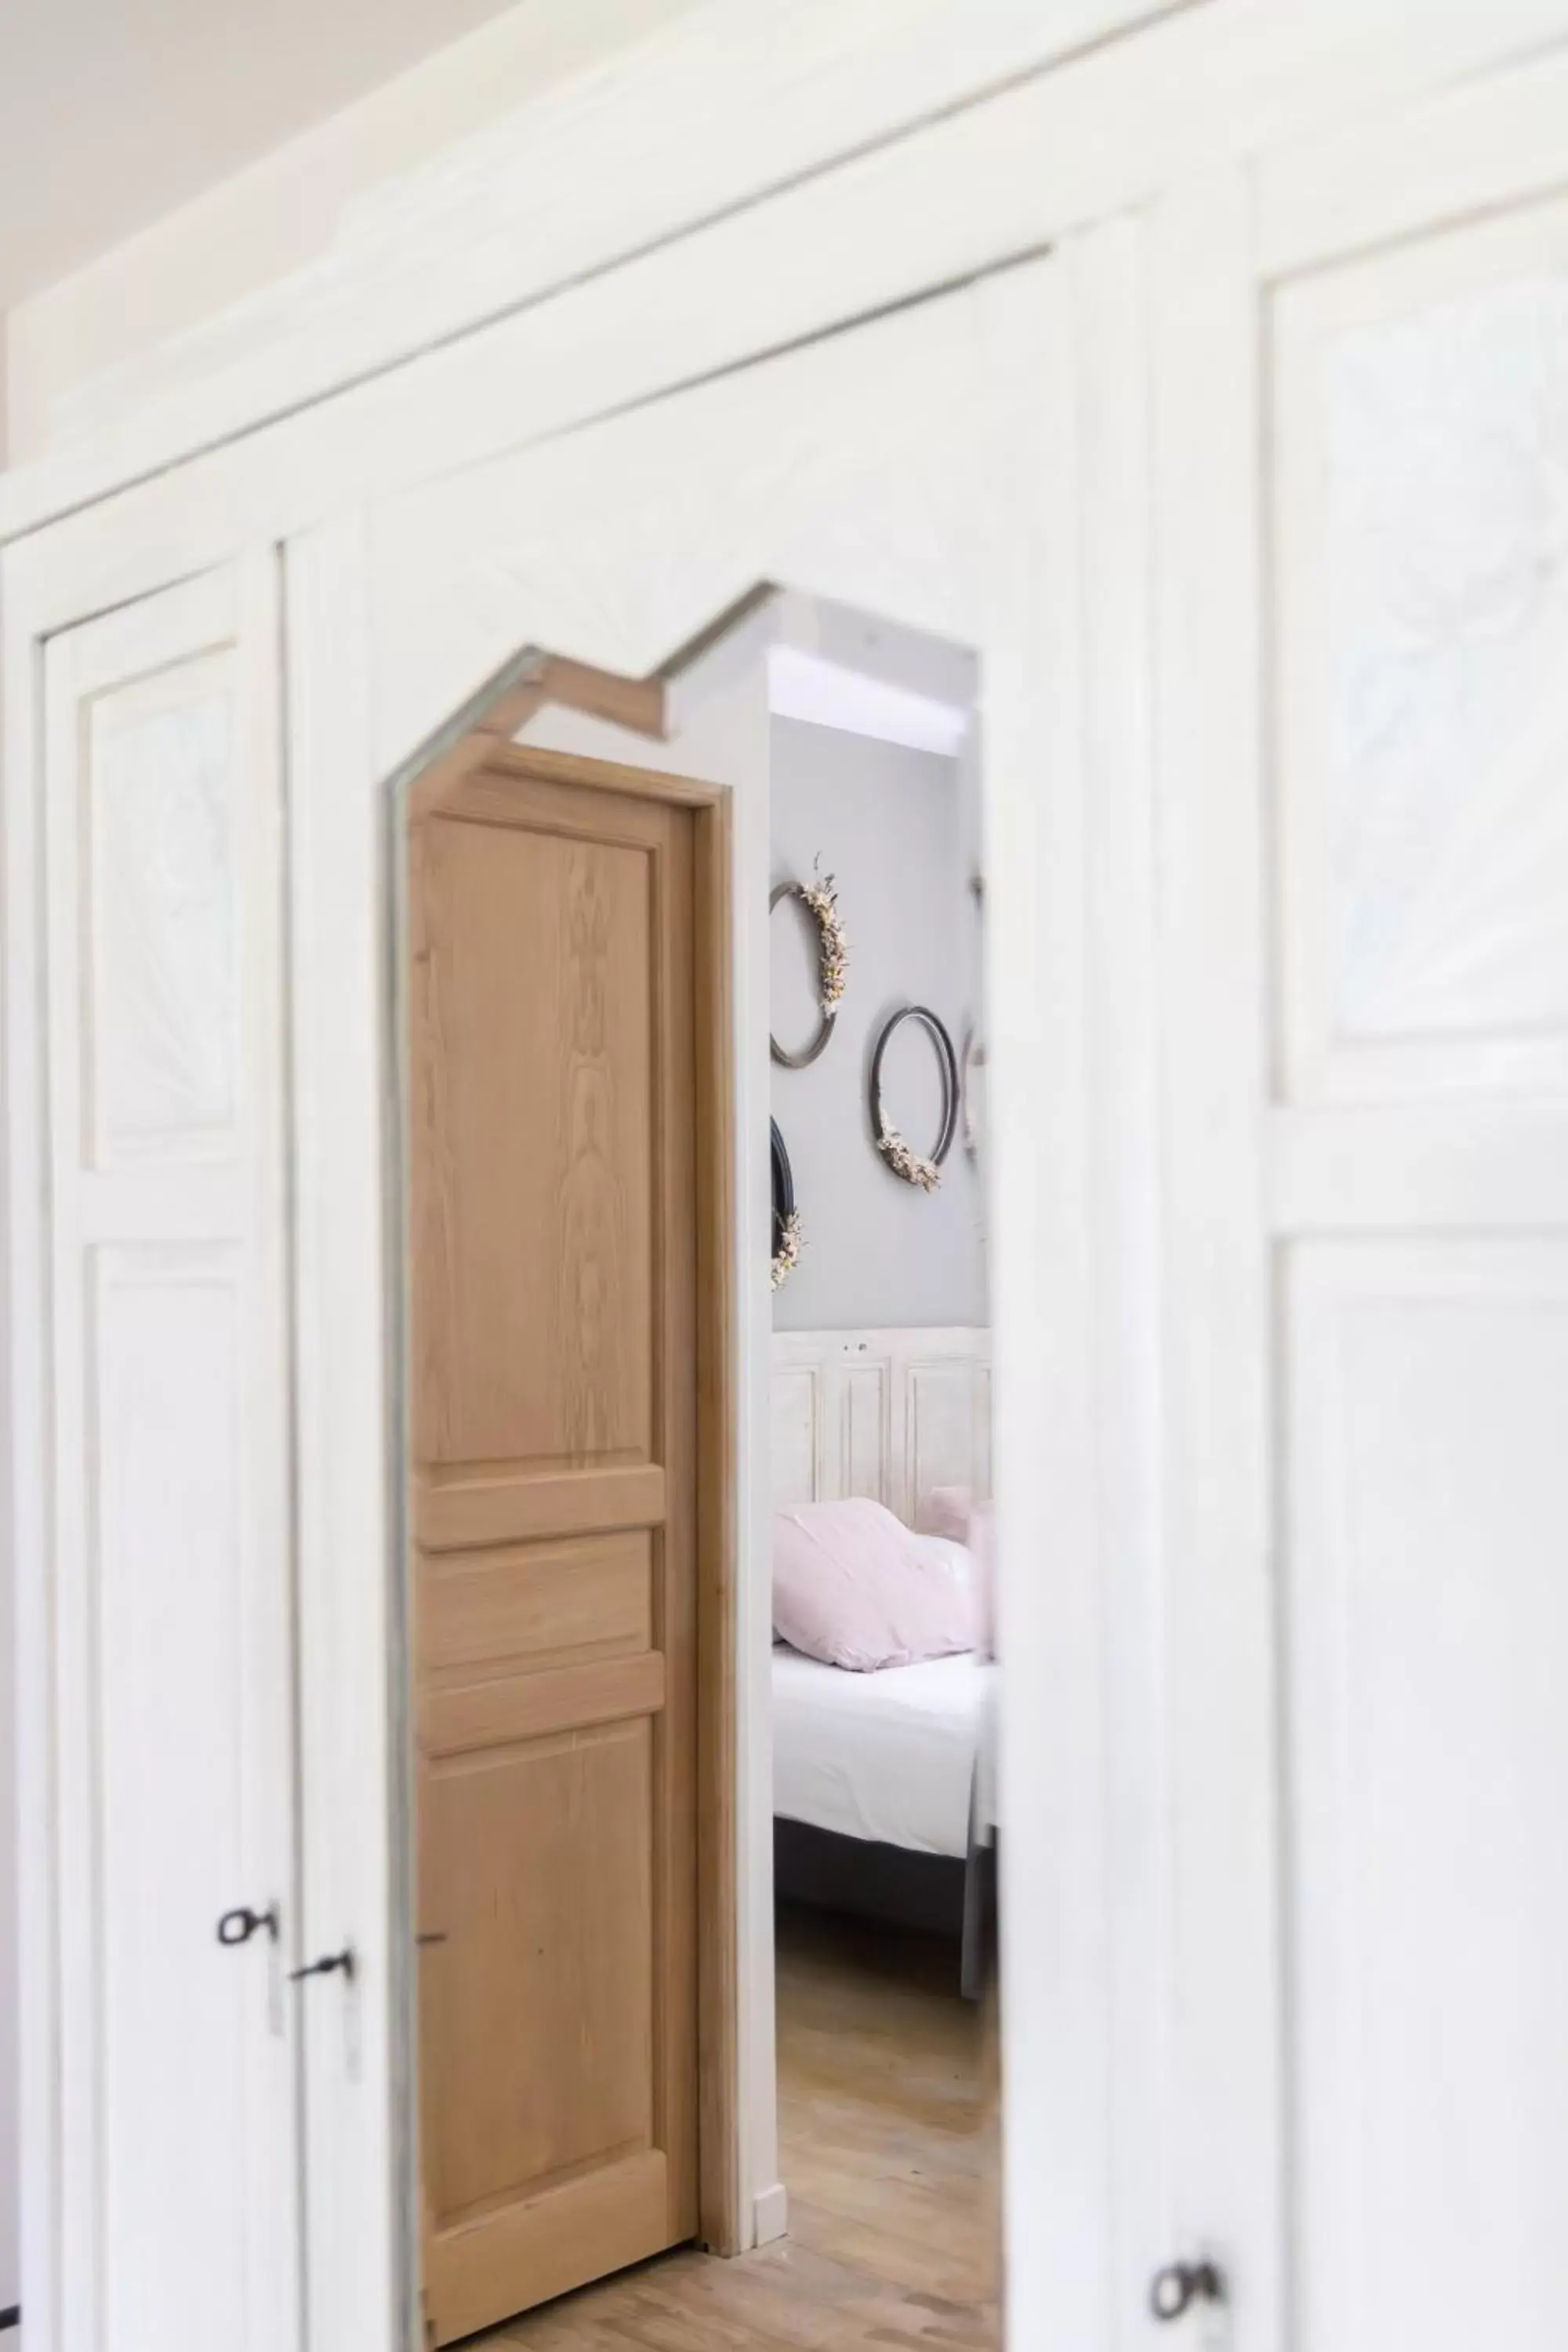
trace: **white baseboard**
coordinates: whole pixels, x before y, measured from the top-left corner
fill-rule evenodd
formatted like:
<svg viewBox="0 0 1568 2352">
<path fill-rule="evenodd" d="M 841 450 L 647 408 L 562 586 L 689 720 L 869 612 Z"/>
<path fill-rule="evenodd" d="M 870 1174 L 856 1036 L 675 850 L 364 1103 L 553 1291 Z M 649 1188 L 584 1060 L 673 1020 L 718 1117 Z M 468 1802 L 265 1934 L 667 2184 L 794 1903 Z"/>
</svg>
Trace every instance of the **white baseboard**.
<svg viewBox="0 0 1568 2352">
<path fill-rule="evenodd" d="M 758 2247 L 783 2238 L 787 2232 L 787 2192 L 783 2183 L 776 2183 L 756 2196 L 753 2206 L 754 2242 Z"/>
</svg>

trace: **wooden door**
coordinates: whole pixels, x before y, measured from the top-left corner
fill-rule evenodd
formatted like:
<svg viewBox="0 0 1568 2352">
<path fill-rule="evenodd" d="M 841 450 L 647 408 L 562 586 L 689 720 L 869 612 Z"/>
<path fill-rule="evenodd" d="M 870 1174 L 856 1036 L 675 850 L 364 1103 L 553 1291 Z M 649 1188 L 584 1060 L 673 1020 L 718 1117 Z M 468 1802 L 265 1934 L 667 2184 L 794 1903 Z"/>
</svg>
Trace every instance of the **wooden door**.
<svg viewBox="0 0 1568 2352">
<path fill-rule="evenodd" d="M 535 763 L 504 750 L 411 820 L 413 1372 L 420 1931 L 422 2091 L 427 2308 L 443 2342 L 690 2236 L 697 2231 L 695 1864 L 696 1218 L 692 810 L 600 784 L 587 762 Z"/>
</svg>

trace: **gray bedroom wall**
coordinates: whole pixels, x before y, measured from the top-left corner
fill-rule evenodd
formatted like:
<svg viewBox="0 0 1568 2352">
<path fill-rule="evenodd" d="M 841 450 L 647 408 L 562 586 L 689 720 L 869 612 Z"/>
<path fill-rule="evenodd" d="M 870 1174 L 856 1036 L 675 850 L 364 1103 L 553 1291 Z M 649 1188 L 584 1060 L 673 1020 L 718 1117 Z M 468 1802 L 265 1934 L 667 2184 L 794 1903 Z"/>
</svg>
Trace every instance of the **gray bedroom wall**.
<svg viewBox="0 0 1568 2352">
<path fill-rule="evenodd" d="M 984 1324 L 987 1319 L 979 1186 L 959 1136 L 943 1168 L 941 1190 L 928 1197 L 889 1173 L 872 1143 L 866 1091 L 876 1037 L 886 1016 L 905 1003 L 924 1003 L 945 1022 L 959 1054 L 973 1008 L 973 926 L 963 791 L 958 761 L 795 720 L 773 720 L 771 784 L 773 881 L 809 877 L 815 859 L 835 876 L 849 948 L 848 981 L 834 1034 L 821 1057 L 804 1072 L 772 1066 L 772 1106 L 788 1147 L 805 1241 L 800 1265 L 774 1299 L 774 1328 L 786 1330 Z M 815 1029 L 814 935 L 800 910 L 781 903 L 772 920 L 773 1025 L 784 1045 L 801 1045 Z M 930 1151 L 940 1123 L 940 1085 L 929 1039 L 909 1024 L 891 1045 L 883 1069 L 888 1114 L 919 1152 Z"/>
</svg>

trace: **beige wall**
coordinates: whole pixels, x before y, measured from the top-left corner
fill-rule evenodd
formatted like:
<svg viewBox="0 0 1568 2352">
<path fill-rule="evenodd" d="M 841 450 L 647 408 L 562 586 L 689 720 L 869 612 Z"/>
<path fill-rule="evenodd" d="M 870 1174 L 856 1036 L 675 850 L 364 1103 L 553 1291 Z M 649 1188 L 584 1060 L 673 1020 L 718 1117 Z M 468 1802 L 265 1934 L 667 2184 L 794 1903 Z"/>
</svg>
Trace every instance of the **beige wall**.
<svg viewBox="0 0 1568 2352">
<path fill-rule="evenodd" d="M 156 347 L 328 251 L 348 209 L 380 184 L 416 168 L 455 141 L 489 128 L 545 89 L 592 69 L 687 13 L 699 0 L 523 0 L 521 4 L 16 308 L 4 323 L 0 463 L 25 463 L 68 436 L 73 405 L 95 379 L 136 367 Z"/>
</svg>

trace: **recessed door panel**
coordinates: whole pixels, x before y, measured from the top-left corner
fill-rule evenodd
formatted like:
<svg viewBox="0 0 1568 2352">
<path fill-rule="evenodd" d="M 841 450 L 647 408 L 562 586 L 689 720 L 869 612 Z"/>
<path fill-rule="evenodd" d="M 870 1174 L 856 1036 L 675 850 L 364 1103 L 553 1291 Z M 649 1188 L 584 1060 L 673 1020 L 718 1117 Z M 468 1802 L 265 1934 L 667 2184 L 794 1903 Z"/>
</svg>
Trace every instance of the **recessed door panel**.
<svg viewBox="0 0 1568 2352">
<path fill-rule="evenodd" d="M 426 2146 L 427 2194 L 437 2230 L 514 2186 L 537 2190 L 592 2161 L 650 2147 L 654 2109 L 651 1977 L 651 1730 L 648 1717 L 442 1759 L 426 1780 L 426 1838 L 432 1859 L 423 1890 L 429 1916 L 440 1918 L 447 1940 L 425 1963 L 426 2066 L 437 2089 Z"/>
<path fill-rule="evenodd" d="M 440 950 L 423 968 L 430 1053 L 424 1070 L 431 1129 L 440 1135 L 440 1165 L 420 1203 L 421 1456 L 435 1465 L 502 1460 L 538 1466 L 647 1460 L 652 1389 L 653 1272 L 651 885 L 652 851 L 638 840 L 600 842 L 481 822 L 444 822 L 424 827 L 416 852 L 423 919 Z"/>
<path fill-rule="evenodd" d="M 1371 2352 L 1397 2339 L 1458 2351 L 1481 2337 L 1543 2347 L 1568 2284 L 1568 2251 L 1549 2219 L 1568 2197 L 1568 2047 L 1560 2030 L 1561 1987 L 1568 1969 L 1568 1846 L 1560 1833 L 1568 1593 L 1562 1572 L 1568 1484 L 1561 1412 L 1568 1389 L 1568 1246 L 1532 1240 L 1396 1244 L 1369 1240 L 1300 1248 L 1287 1284 L 1288 1605 L 1294 1888 L 1292 2063 L 1302 2352 Z"/>
</svg>

